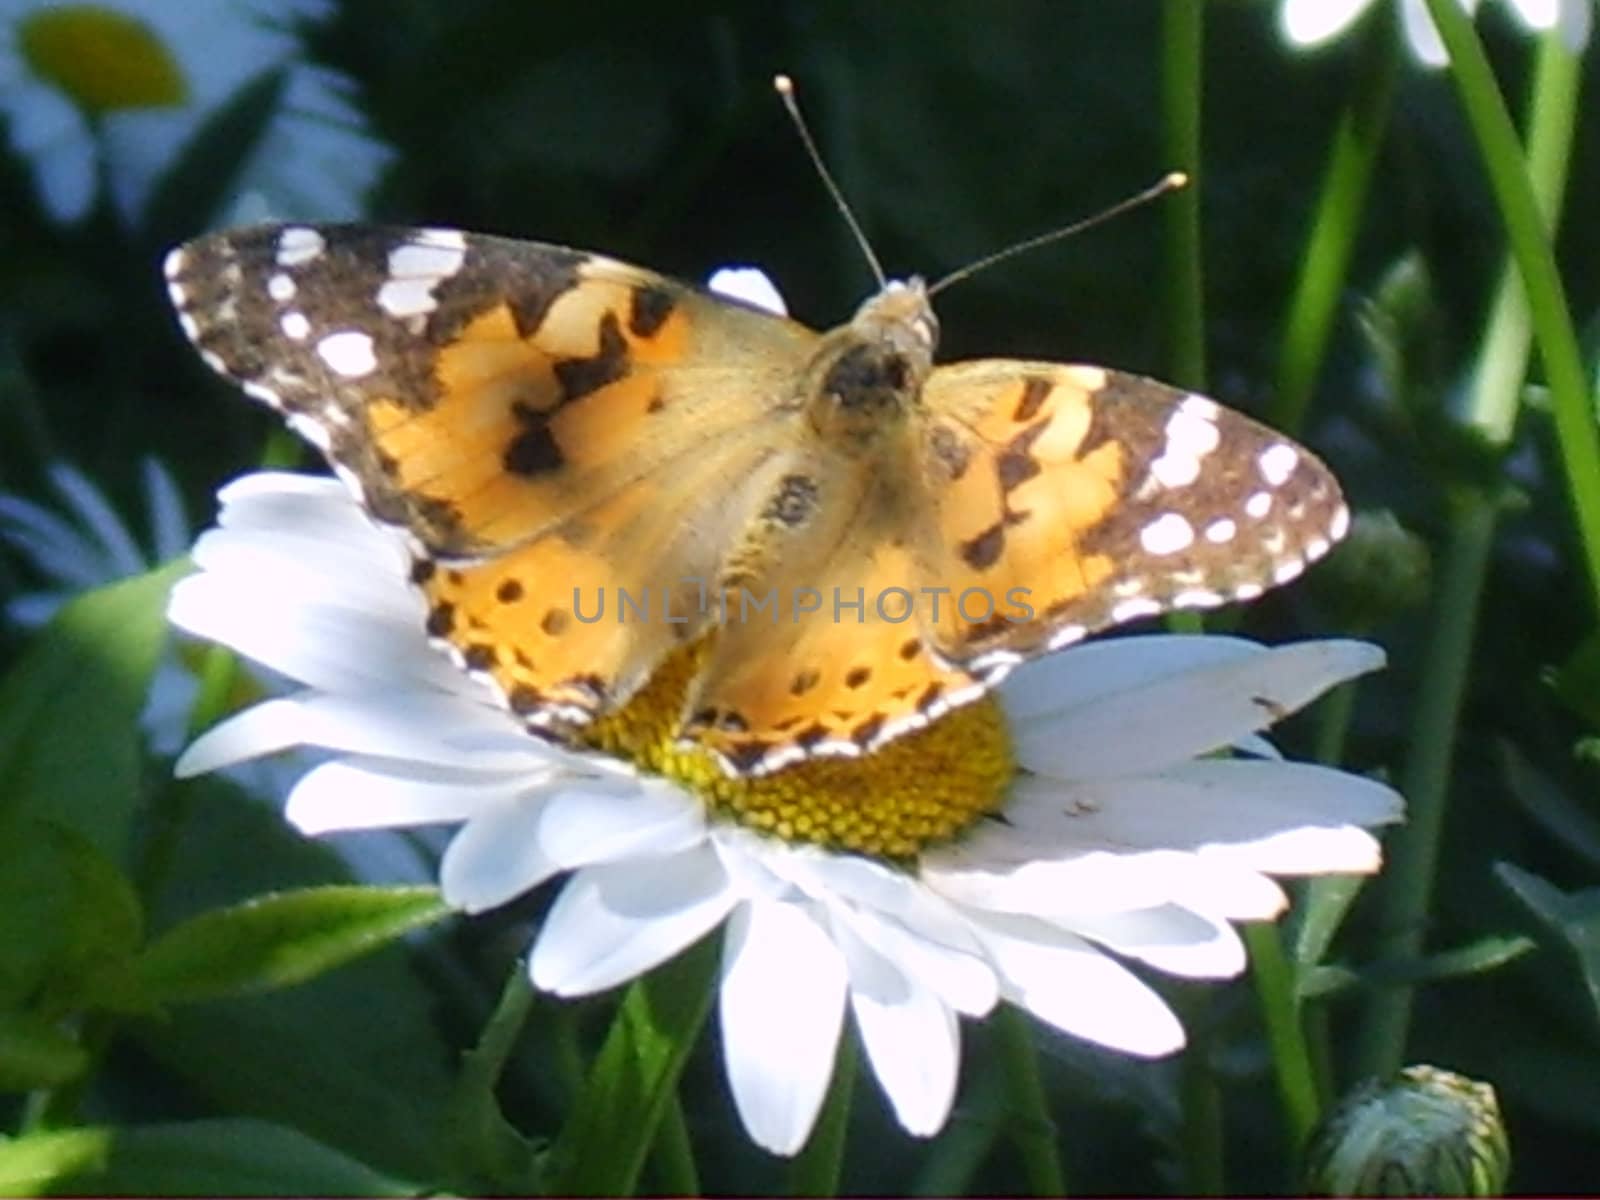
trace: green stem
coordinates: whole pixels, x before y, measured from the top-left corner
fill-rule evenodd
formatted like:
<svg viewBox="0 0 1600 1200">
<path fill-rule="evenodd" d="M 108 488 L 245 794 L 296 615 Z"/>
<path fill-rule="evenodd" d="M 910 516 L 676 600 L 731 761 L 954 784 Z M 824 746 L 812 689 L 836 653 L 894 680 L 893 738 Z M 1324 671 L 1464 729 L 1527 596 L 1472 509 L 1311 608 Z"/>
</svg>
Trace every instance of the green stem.
<svg viewBox="0 0 1600 1200">
<path fill-rule="evenodd" d="M 696 1196 L 701 1194 L 701 1183 L 685 1116 L 678 1096 L 675 1092 L 669 1099 L 651 1152 L 650 1165 L 655 1191 L 663 1195 Z"/>
<path fill-rule="evenodd" d="M 1533 329 L 1550 390 L 1561 458 L 1567 479 L 1593 601 L 1600 598 L 1600 446 L 1578 344 L 1544 220 L 1516 133 L 1473 25 L 1454 0 L 1425 0 L 1450 56 L 1452 75 L 1477 143 L 1526 293 Z M 1549 53 L 1568 53 L 1553 46 Z"/>
<path fill-rule="evenodd" d="M 1410 732 L 1411 750 L 1400 781 L 1407 805 L 1407 822 L 1391 838 L 1381 894 L 1379 959 L 1406 960 L 1420 956 L 1436 866 L 1458 718 L 1465 693 L 1481 593 L 1494 534 L 1496 514 L 1493 501 L 1477 492 L 1469 492 L 1460 500 L 1441 565 L 1436 594 L 1436 609 L 1424 665 L 1422 689 Z M 1375 990 L 1365 1013 L 1358 1062 L 1359 1076 L 1386 1077 L 1403 1064 L 1411 1011 L 1412 989 L 1399 986 Z"/>
<path fill-rule="evenodd" d="M 1527 358 L 1529 320 L 1538 342 L 1554 401 L 1557 430 L 1593 592 L 1600 595 L 1600 460 L 1583 369 L 1546 229 L 1556 223 L 1576 111 L 1577 70 L 1555 31 L 1545 36 L 1531 104 L 1529 161 L 1524 165 L 1514 131 L 1471 23 L 1450 0 L 1427 0 L 1451 56 L 1452 69 L 1505 223 L 1526 306 L 1517 303 L 1509 266 L 1492 310 L 1464 419 L 1498 447 L 1509 443 Z M 1384 960 L 1405 961 L 1421 956 L 1437 863 L 1451 761 L 1481 597 L 1497 520 L 1497 498 L 1473 489 L 1458 499 L 1436 593 L 1438 617 L 1432 630 L 1402 789 L 1408 804 L 1408 823 L 1394 836 L 1381 897 L 1379 954 Z M 1358 1064 L 1364 1075 L 1387 1076 L 1404 1062 L 1414 990 L 1398 985 L 1375 992 L 1365 1014 Z"/>
<path fill-rule="evenodd" d="M 1038 1068 L 1036 1051 L 1027 1017 L 1009 1005 L 1001 1005 L 992 1017 L 1001 1053 L 1005 1063 L 1008 1136 L 1020 1153 L 1030 1192 L 1040 1196 L 1062 1196 L 1066 1194 L 1065 1174 L 1059 1153 L 1057 1131 L 1051 1116 Z"/>
<path fill-rule="evenodd" d="M 464 1055 L 461 1072 L 454 1084 L 447 1124 L 448 1156 L 466 1185 L 491 1181 L 500 1188 L 526 1185 L 532 1157 L 529 1146 L 505 1120 L 496 1097 L 498 1084 L 535 1001 L 525 961 L 515 961 L 496 1005 L 475 1046 Z"/>
<path fill-rule="evenodd" d="M 1182 1116 L 1180 1139 L 1184 1171 L 1182 1190 L 1193 1195 L 1215 1196 L 1225 1194 L 1224 1144 L 1221 1100 L 1216 1080 L 1210 1066 L 1209 996 L 1196 992 L 1182 1006 L 1183 1022 L 1188 1035 L 1188 1045 L 1179 1062 L 1179 1098 Z"/>
<path fill-rule="evenodd" d="M 1358 685 L 1353 681 L 1339 686 L 1322 698 L 1316 709 L 1316 724 L 1312 757 L 1319 762 L 1335 766 L 1343 760 L 1345 744 L 1353 718 Z M 1351 636 L 1357 636 L 1359 631 L 1351 631 Z"/>
<path fill-rule="evenodd" d="M 847 1130 L 858 1067 L 859 1053 L 853 1029 L 845 1028 L 840 1039 L 833 1073 L 824 1107 L 812 1134 L 801 1154 L 794 1160 L 788 1173 L 788 1194 L 799 1196 L 837 1196 L 839 1192 Z"/>
<path fill-rule="evenodd" d="M 1303 1145 L 1321 1113 L 1314 1066 L 1302 1025 L 1295 989 L 1294 973 L 1284 951 L 1278 926 L 1269 922 L 1251 922 L 1242 927 L 1250 957 L 1252 978 L 1262 1010 L 1272 1054 L 1275 1081 L 1290 1134 L 1291 1147 L 1296 1150 Z"/>
<path fill-rule="evenodd" d="M 1284 329 L 1273 399 L 1267 414 L 1268 423 L 1291 434 L 1300 430 L 1325 358 L 1329 339 L 1345 288 L 1348 267 L 1375 165 L 1384 141 L 1398 71 L 1399 39 L 1389 21 L 1370 22 L 1354 96 L 1335 133 Z"/>
<path fill-rule="evenodd" d="M 1171 379 L 1182 387 L 1204 389 L 1206 377 L 1202 254 L 1200 220 L 1203 5 L 1190 0 L 1164 0 L 1162 15 L 1162 87 L 1164 150 L 1167 167 L 1187 173 L 1191 184 L 1171 197 L 1164 206 L 1167 218 L 1167 258 L 1170 283 Z"/>
<path fill-rule="evenodd" d="M 1510 258 L 1502 269 L 1475 373 L 1465 418 L 1496 446 L 1507 446 L 1511 440 L 1522 386 L 1527 372 L 1532 332 L 1528 301 L 1515 260 Z M 1571 155 L 1580 78 L 1579 61 L 1565 46 L 1556 32 L 1542 39 L 1535 76 L 1528 131 L 1527 170 L 1543 222 L 1552 238 L 1558 226 Z"/>
<path fill-rule="evenodd" d="M 683 1065 L 698 1037 L 717 987 L 718 938 L 710 936 L 630 986 L 565 1125 L 549 1150 L 541 1188 L 545 1193 L 583 1195 L 629 1195 L 636 1190 L 639 1174 L 672 1101 Z"/>
<path fill-rule="evenodd" d="M 932 1142 L 914 1181 L 906 1191 L 913 1196 L 946 1196 L 968 1194 L 974 1191 L 973 1179 L 990 1156 L 1006 1125 L 1004 1117 L 1009 1087 L 1004 1064 L 997 1061 L 998 1055 L 980 1053 L 987 1043 L 978 1040 L 979 1052 L 969 1056 L 974 1078 L 964 1081 L 961 1104 L 940 1136 Z M 989 1030 L 992 1036 L 998 1036 L 998 1030 Z"/>
</svg>

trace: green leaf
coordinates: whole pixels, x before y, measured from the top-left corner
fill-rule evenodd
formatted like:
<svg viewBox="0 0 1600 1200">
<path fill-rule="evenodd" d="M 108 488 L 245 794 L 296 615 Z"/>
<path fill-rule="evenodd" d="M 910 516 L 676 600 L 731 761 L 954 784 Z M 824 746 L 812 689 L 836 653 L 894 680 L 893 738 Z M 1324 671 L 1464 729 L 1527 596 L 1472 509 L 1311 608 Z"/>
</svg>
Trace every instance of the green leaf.
<svg viewBox="0 0 1600 1200">
<path fill-rule="evenodd" d="M 1485 936 L 1467 945 L 1406 962 L 1380 962 L 1359 970 L 1329 965 L 1316 966 L 1299 979 L 1298 994 L 1303 998 L 1326 996 L 1354 986 L 1416 986 L 1490 973 L 1532 952 L 1535 944 L 1524 936 Z"/>
<path fill-rule="evenodd" d="M 569 1119 L 550 1151 L 540 1189 L 548 1194 L 627 1195 L 634 1192 L 641 1169 L 687 1057 L 698 1036 L 715 991 L 718 939 L 709 937 L 630 987 Z"/>
<path fill-rule="evenodd" d="M 191 236 L 210 225 L 238 185 L 238 177 L 249 156 L 258 148 L 268 124 L 279 111 L 287 78 L 287 69 L 279 67 L 265 70 L 237 90 L 188 141 L 182 153 L 157 184 L 145 209 L 145 231 L 150 240 L 162 248 Z"/>
<path fill-rule="evenodd" d="M 1592 869 L 1600 869 L 1600 821 L 1580 802 L 1563 791 L 1550 776 L 1536 768 L 1511 743 L 1502 741 L 1496 744 L 1502 772 L 1511 795 L 1535 821 L 1570 850 L 1586 858 Z"/>
<path fill-rule="evenodd" d="M 1499 863 L 1495 869 L 1496 876 L 1536 919 L 1535 933 L 1541 940 L 1562 950 L 1575 964 L 1594 1016 L 1600 1017 L 1600 888 L 1564 893 L 1537 876 L 1508 863 Z"/>
<path fill-rule="evenodd" d="M 141 783 L 141 744 L 137 725 L 166 636 L 166 598 L 173 583 L 190 568 L 182 559 L 145 574 L 88 592 L 68 603 L 34 639 L 20 661 L 0 682 L 0 809 L 0 814 L 38 818 L 75 830 L 91 840 L 107 857 L 120 862 L 125 854 L 133 810 Z"/>
<path fill-rule="evenodd" d="M 38 1133 L 11 1139 L 0 1139 L 0 1195 L 13 1197 L 47 1195 L 59 1191 L 72 1191 L 71 1186 L 62 1186 L 66 1181 L 86 1177 L 104 1168 L 115 1133 L 106 1129 L 76 1129 Z"/>
<path fill-rule="evenodd" d="M 0 1007 L 30 1004 L 48 1018 L 97 1006 L 122 1007 L 127 1004 L 126 971 L 142 939 L 143 913 L 135 891 L 119 869 L 86 836 L 44 821 L 20 817 L 0 818 Z"/>
<path fill-rule="evenodd" d="M 63 1032 L 51 1022 L 29 1014 L 0 1012 L 0 1092 L 53 1088 L 77 1078 L 88 1067 L 88 1055 L 73 1037 Z M 11 1194 L 0 1187 L 0 1194 Z"/>
<path fill-rule="evenodd" d="M 1367 876 L 1349 875 L 1328 875 L 1309 880 L 1295 909 L 1291 946 L 1294 962 L 1303 970 L 1321 963 L 1351 906 L 1367 882 Z"/>
<path fill-rule="evenodd" d="M 143 1051 L 180 1079 L 190 1093 L 217 1109 L 289 1124 L 384 1171 L 415 1178 L 438 1177 L 433 1132 L 442 1128 L 458 1048 L 440 1032 L 440 999 L 412 965 L 415 956 L 409 945 L 392 944 L 296 988 L 173 1008 L 164 1019 L 133 1022 L 128 1031 Z M 349 879 L 348 870 L 328 846 L 295 833 L 277 813 L 222 778 L 191 780 L 195 818 L 185 824 L 174 858 L 174 873 L 151 920 L 167 926 L 275 887 L 315 885 Z"/>
<path fill-rule="evenodd" d="M 193 1196 L 261 1196 L 298 1195 L 403 1196 L 417 1194 L 417 1186 L 392 1178 L 286 1127 L 262 1121 L 241 1119 L 146 1125 L 123 1129 L 83 1129 L 35 1134 L 0 1144 L 0 1195 L 107 1194 Z"/>
<path fill-rule="evenodd" d="M 157 1003 L 177 1003 L 250 994 L 302 983 L 444 917 L 450 911 L 432 887 L 386 888 L 336 885 L 272 894 L 188 920 L 151 943 L 135 969 L 145 994 Z"/>
</svg>

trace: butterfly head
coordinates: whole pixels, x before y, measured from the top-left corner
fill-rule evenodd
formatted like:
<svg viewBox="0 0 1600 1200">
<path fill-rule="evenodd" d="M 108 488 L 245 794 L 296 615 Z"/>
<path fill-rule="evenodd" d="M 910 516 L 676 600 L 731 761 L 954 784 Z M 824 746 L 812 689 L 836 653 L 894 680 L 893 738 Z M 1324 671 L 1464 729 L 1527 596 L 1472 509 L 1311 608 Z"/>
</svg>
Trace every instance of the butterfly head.
<svg viewBox="0 0 1600 1200">
<path fill-rule="evenodd" d="M 842 447 L 863 450 L 875 444 L 885 431 L 904 422 L 932 370 L 939 325 L 932 310 L 924 282 L 915 276 L 905 281 L 892 281 L 862 304 L 850 322 L 825 339 L 813 361 L 810 377 L 814 384 L 806 389 L 812 403 L 812 424 L 823 437 Z"/>
</svg>

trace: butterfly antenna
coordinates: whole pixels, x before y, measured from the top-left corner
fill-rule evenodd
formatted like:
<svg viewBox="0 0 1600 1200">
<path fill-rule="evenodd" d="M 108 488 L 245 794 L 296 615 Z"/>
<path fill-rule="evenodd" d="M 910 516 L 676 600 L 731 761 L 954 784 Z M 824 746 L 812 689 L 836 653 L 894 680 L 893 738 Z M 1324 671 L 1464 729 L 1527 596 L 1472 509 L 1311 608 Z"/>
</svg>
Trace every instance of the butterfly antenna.
<svg viewBox="0 0 1600 1200">
<path fill-rule="evenodd" d="M 1187 185 L 1189 178 L 1184 172 L 1171 172 L 1154 184 L 1092 216 L 1012 245 L 969 264 L 939 279 L 927 289 L 930 297 L 955 283 L 1020 254 L 1085 231 L 1139 206 Z"/>
<path fill-rule="evenodd" d="M 798 106 L 792 79 L 784 73 L 774 76 L 774 86 L 795 126 L 809 157 L 867 261 L 880 288 L 887 285 L 887 278 L 861 226 L 836 182 L 826 166 Z"/>
</svg>

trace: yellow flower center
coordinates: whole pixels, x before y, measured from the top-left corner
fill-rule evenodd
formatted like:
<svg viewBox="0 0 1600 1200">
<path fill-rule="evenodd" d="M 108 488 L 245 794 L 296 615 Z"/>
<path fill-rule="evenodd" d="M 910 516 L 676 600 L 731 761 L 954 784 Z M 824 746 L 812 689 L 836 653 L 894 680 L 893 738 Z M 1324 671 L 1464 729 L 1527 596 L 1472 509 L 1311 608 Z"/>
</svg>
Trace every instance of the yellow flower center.
<svg viewBox="0 0 1600 1200">
<path fill-rule="evenodd" d="M 55 6 L 32 15 L 21 23 L 19 38 L 22 54 L 34 72 L 67 94 L 83 110 L 93 117 L 118 109 L 175 106 L 187 100 L 187 88 L 183 73 L 158 36 L 144 23 L 124 13 L 91 4 Z"/>
<path fill-rule="evenodd" d="M 628 759 L 641 769 L 669 778 L 699 797 L 715 814 L 782 838 L 899 861 L 912 860 L 925 846 L 952 838 L 980 817 L 999 808 L 1015 769 L 1010 742 L 999 704 L 989 695 L 859 758 L 813 758 L 763 777 L 729 777 L 710 750 L 678 744 L 675 735 L 686 692 L 703 658 L 705 643 L 675 652 L 626 707 L 590 727 L 585 738 L 597 749 Z"/>
</svg>

